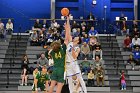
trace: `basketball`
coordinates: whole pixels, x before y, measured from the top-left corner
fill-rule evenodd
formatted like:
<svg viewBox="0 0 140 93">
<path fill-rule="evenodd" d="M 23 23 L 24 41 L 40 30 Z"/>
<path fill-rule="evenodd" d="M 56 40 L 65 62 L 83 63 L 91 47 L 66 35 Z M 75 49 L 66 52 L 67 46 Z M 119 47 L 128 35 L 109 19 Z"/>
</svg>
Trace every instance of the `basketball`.
<svg viewBox="0 0 140 93">
<path fill-rule="evenodd" d="M 64 8 L 61 10 L 61 14 L 64 16 L 68 16 L 69 13 L 69 9 L 68 8 Z"/>
</svg>

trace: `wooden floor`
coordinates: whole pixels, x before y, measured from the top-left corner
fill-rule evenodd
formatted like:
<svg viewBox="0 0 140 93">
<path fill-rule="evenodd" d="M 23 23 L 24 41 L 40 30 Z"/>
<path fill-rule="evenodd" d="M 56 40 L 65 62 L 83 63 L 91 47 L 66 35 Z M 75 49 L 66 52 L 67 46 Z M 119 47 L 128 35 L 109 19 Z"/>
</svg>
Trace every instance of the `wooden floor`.
<svg viewBox="0 0 140 93">
<path fill-rule="evenodd" d="M 30 91 L 0 91 L 0 93 L 33 93 Z M 87 92 L 90 93 L 140 93 L 140 92 L 127 92 L 124 91 L 120 92 Z M 42 92 L 37 92 L 40 93 L 44 93 Z"/>
</svg>

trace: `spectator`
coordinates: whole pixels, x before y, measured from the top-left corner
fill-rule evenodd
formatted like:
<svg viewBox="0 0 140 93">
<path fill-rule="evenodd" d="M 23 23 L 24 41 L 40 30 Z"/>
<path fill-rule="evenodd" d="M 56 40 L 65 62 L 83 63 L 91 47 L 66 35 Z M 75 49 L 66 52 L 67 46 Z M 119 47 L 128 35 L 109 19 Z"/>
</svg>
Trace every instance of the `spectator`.
<svg viewBox="0 0 140 93">
<path fill-rule="evenodd" d="M 140 65 L 140 51 L 139 47 L 135 47 L 137 48 L 133 51 L 134 58 L 137 62 L 137 65 Z"/>
<path fill-rule="evenodd" d="M 81 37 L 82 37 L 86 36 L 84 35 L 87 34 L 87 31 L 85 26 L 82 26 L 81 33 Z"/>
<path fill-rule="evenodd" d="M 59 28 L 60 25 L 55 21 L 55 20 L 54 18 L 51 22 L 51 28 Z"/>
<path fill-rule="evenodd" d="M 100 68 L 98 68 L 96 72 L 96 76 L 97 86 L 100 86 L 100 82 L 102 82 L 102 86 L 104 86 L 104 70 Z"/>
<path fill-rule="evenodd" d="M 39 68 L 39 72 L 41 70 L 43 66 L 47 67 L 48 65 L 48 59 L 46 58 L 44 53 L 41 53 L 41 55 L 39 59 L 38 58 L 37 63 Z"/>
<path fill-rule="evenodd" d="M 93 50 L 93 61 L 95 58 L 95 56 L 99 56 L 101 60 L 102 58 L 102 52 L 101 45 L 97 42 L 95 46 L 95 50 Z"/>
<path fill-rule="evenodd" d="M 24 82 L 26 87 L 27 86 L 28 74 L 28 72 L 26 68 L 23 68 L 21 75 L 22 81 L 23 82 L 19 85 L 23 86 Z"/>
<path fill-rule="evenodd" d="M 84 57 L 89 58 L 90 58 L 90 50 L 89 46 L 85 41 L 81 47 L 81 58 L 86 58 Z"/>
<path fill-rule="evenodd" d="M 30 39 L 31 39 L 30 43 L 31 47 L 33 45 L 38 45 L 38 35 L 36 31 L 34 31 L 31 35 Z"/>
<path fill-rule="evenodd" d="M 86 22 L 84 20 L 81 24 L 81 27 L 85 26 L 84 27 L 86 26 Z"/>
<path fill-rule="evenodd" d="M 120 28 L 122 36 L 125 34 L 128 34 L 129 36 L 129 30 L 127 26 L 126 21 L 122 21 L 122 25 L 121 23 Z"/>
<path fill-rule="evenodd" d="M 91 64 L 87 59 L 86 57 L 83 62 L 80 64 L 82 68 L 82 72 L 87 74 L 90 70 L 91 68 Z"/>
<path fill-rule="evenodd" d="M 12 24 L 11 19 L 9 19 L 6 25 L 6 29 L 8 33 L 8 34 L 12 34 L 13 30 L 13 22 Z"/>
<path fill-rule="evenodd" d="M 73 29 L 73 37 L 79 37 L 80 35 L 80 28 L 76 28 L 78 29 Z"/>
<path fill-rule="evenodd" d="M 130 51 L 131 49 L 131 40 L 129 36 L 130 35 L 126 35 L 126 38 L 124 40 L 124 50 L 126 51 Z"/>
<path fill-rule="evenodd" d="M 21 64 L 22 71 L 21 75 L 22 81 L 23 82 L 19 85 L 23 86 L 25 80 L 25 86 L 27 86 L 27 79 L 28 75 L 29 65 L 28 67 L 29 61 L 27 55 L 24 55 L 22 61 L 22 66 Z"/>
<path fill-rule="evenodd" d="M 42 27 L 46 29 L 48 29 L 49 26 L 48 25 L 46 21 L 47 20 L 43 20 L 43 22 Z"/>
<path fill-rule="evenodd" d="M 90 21 L 88 21 L 87 25 L 88 31 L 93 25 L 93 21 L 91 21 L 96 19 L 95 18 L 93 14 L 92 13 L 91 11 L 90 13 L 87 17 L 87 20 L 92 20 Z"/>
<path fill-rule="evenodd" d="M 123 13 L 122 12 L 120 19 L 119 18 L 120 22 L 120 26 L 124 23 L 122 22 L 127 20 L 126 19 Z"/>
<path fill-rule="evenodd" d="M 134 35 L 136 36 L 132 39 L 132 45 L 131 43 L 132 48 L 135 48 L 140 46 L 140 38 L 138 38 L 138 35 Z"/>
<path fill-rule="evenodd" d="M 54 38 L 53 36 L 53 32 L 52 29 L 49 29 L 47 34 L 46 35 L 46 44 L 49 45 L 53 42 Z"/>
<path fill-rule="evenodd" d="M 121 90 L 126 90 L 126 82 L 125 78 L 124 71 L 122 71 L 121 76 Z"/>
<path fill-rule="evenodd" d="M 38 43 L 40 46 L 44 46 L 45 44 L 45 34 L 44 36 L 43 31 L 40 31 L 38 39 Z"/>
<path fill-rule="evenodd" d="M 90 47 L 90 50 L 93 51 L 95 46 L 97 42 L 97 40 L 95 36 L 91 36 L 89 43 Z"/>
<path fill-rule="evenodd" d="M 92 70 L 90 70 L 89 74 L 88 72 L 88 77 L 87 86 L 89 87 L 93 87 L 94 85 L 94 79 L 95 75 L 94 77 L 94 71 Z"/>
<path fill-rule="evenodd" d="M 22 68 L 23 70 L 25 68 L 28 72 L 29 66 L 28 67 L 29 64 L 29 60 L 27 56 L 28 55 L 24 55 L 22 61 L 21 69 Z"/>
<path fill-rule="evenodd" d="M 0 18 L 0 37 L 1 39 L 5 39 L 5 43 L 6 41 L 6 32 L 4 28 L 4 24 L 1 20 Z"/>
<path fill-rule="evenodd" d="M 36 19 L 35 23 L 34 24 L 34 28 L 39 30 L 40 29 L 42 28 L 42 24 L 40 23 L 39 19 Z"/>
<path fill-rule="evenodd" d="M 139 38 L 139 33 L 138 28 L 134 28 L 131 35 L 133 37 L 135 37 L 136 34 Z"/>
<path fill-rule="evenodd" d="M 88 45 L 90 40 L 90 39 L 87 34 L 85 34 L 82 40 L 83 44 L 85 41 Z"/>
<path fill-rule="evenodd" d="M 131 64 L 132 68 L 133 71 L 135 68 L 135 64 L 137 63 L 135 59 L 134 60 L 132 53 L 131 55 L 130 53 L 129 58 L 127 61 L 128 64 Z"/>
<path fill-rule="evenodd" d="M 138 28 L 138 25 L 136 21 L 134 20 L 132 25 L 132 29 Z"/>
<path fill-rule="evenodd" d="M 76 21 L 73 21 L 72 25 L 72 29 L 77 29 L 79 26 Z"/>
<path fill-rule="evenodd" d="M 95 18 L 93 14 L 92 13 L 91 11 L 90 13 L 87 17 L 88 20 L 95 20 Z"/>
<path fill-rule="evenodd" d="M 89 32 L 88 31 L 88 35 L 91 37 L 92 36 L 97 36 L 98 33 L 97 30 L 95 30 L 93 26 L 92 26 Z"/>
<path fill-rule="evenodd" d="M 93 66 L 92 70 L 93 68 L 95 72 L 96 72 L 98 68 L 103 68 L 103 66 L 102 62 L 98 56 L 96 56 L 96 58 L 94 62 L 93 61 Z"/>
</svg>

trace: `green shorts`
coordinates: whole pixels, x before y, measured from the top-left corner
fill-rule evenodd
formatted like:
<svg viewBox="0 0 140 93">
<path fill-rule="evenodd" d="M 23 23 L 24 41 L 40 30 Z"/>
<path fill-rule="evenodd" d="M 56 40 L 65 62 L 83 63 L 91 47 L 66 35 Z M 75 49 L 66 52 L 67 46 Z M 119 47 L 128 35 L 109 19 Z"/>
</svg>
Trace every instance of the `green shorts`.
<svg viewBox="0 0 140 93">
<path fill-rule="evenodd" d="M 58 82 L 63 83 L 65 82 L 64 77 L 64 68 L 54 68 L 52 73 L 51 76 L 51 80 L 54 80 Z"/>
<path fill-rule="evenodd" d="M 41 91 L 46 91 L 46 87 L 45 84 L 37 84 L 37 88 L 40 88 Z M 33 84 L 32 87 L 32 91 L 35 91 L 35 84 Z"/>
</svg>

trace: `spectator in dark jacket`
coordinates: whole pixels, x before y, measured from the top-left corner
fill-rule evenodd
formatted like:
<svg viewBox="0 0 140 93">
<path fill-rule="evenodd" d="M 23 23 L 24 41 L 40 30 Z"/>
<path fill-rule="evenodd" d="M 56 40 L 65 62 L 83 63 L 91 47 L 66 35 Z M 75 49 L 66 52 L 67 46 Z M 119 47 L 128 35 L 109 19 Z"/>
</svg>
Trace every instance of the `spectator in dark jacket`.
<svg viewBox="0 0 140 93">
<path fill-rule="evenodd" d="M 127 63 L 131 65 L 132 66 L 132 70 L 136 69 L 135 68 L 135 64 L 137 63 L 135 59 L 134 59 L 132 54 L 130 55 L 129 56 L 129 60 L 128 58 Z"/>
</svg>

